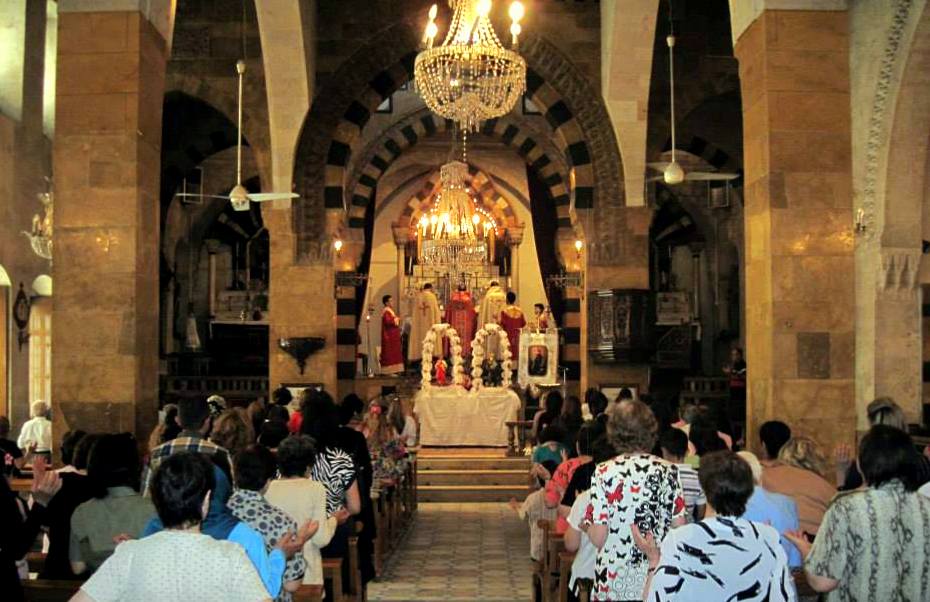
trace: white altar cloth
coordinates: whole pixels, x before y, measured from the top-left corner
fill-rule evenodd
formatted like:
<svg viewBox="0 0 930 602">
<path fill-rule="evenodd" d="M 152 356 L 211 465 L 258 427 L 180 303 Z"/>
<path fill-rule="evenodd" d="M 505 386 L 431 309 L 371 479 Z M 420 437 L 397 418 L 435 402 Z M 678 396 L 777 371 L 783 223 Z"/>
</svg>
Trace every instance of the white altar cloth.
<svg viewBox="0 0 930 602">
<path fill-rule="evenodd" d="M 452 386 L 434 387 L 425 391 L 421 390 L 415 397 L 415 410 L 420 422 L 420 444 L 430 446 L 506 446 L 508 437 L 506 422 L 518 419 L 518 415 L 521 404 L 519 397 L 511 389 L 495 388 L 485 388 L 475 392 Z"/>
</svg>

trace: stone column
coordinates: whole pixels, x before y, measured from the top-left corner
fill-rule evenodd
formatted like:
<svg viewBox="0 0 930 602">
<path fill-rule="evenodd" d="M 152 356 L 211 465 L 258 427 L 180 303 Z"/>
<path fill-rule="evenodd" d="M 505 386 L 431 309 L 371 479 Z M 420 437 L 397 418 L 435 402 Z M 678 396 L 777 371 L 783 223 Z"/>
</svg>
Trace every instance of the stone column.
<svg viewBox="0 0 930 602">
<path fill-rule="evenodd" d="M 120 7 L 137 6 L 137 10 L 109 10 L 113 3 L 60 1 L 54 161 L 56 191 L 52 387 L 56 439 L 72 427 L 94 432 L 132 431 L 139 437 L 147 436 L 156 421 L 158 381 L 158 321 L 159 184 L 162 104 L 167 53 L 166 35 L 151 23 L 156 15 L 142 13 L 161 3 L 119 3 Z"/>
<path fill-rule="evenodd" d="M 401 306 L 403 299 L 405 275 L 405 258 L 406 248 L 409 238 L 409 228 L 402 225 L 395 225 L 391 227 L 397 252 L 397 283 L 395 291 L 395 306 L 398 314 L 403 315 L 403 309 Z M 363 312 L 368 310 L 363 308 Z"/>
<path fill-rule="evenodd" d="M 752 19 L 738 38 L 734 51 L 739 60 L 743 104 L 745 177 L 746 353 L 748 367 L 748 441 L 755 443 L 758 426 L 767 419 L 780 419 L 791 425 L 793 432 L 814 437 L 829 451 L 836 442 L 852 443 L 855 423 L 854 384 L 854 240 L 852 225 L 848 18 L 845 10 L 761 10 Z"/>
<path fill-rule="evenodd" d="M 217 259 L 216 255 L 220 244 L 219 240 L 211 239 L 206 241 L 206 245 L 208 253 L 208 315 L 211 320 L 215 319 L 216 315 L 217 287 L 216 286 L 217 264 Z"/>
<path fill-rule="evenodd" d="M 518 295 L 518 306 L 524 301 L 520 298 L 521 290 L 519 284 L 520 280 L 519 275 L 520 274 L 519 265 L 520 260 L 519 249 L 522 242 L 525 226 L 510 226 L 507 230 L 507 240 L 510 248 L 511 264 L 511 290 L 514 290 Z"/>
</svg>

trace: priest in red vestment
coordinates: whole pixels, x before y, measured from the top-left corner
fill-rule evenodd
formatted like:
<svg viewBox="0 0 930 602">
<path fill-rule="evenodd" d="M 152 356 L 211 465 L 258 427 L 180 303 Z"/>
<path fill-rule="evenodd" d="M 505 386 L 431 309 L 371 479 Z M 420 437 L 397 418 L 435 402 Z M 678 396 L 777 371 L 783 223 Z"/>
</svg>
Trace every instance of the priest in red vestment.
<svg viewBox="0 0 930 602">
<path fill-rule="evenodd" d="M 401 338 L 400 319 L 392 309 L 392 295 L 384 295 L 382 299 L 384 307 L 382 315 L 382 323 L 380 361 L 382 374 L 399 374 L 403 372 L 404 366 Z"/>
<path fill-rule="evenodd" d="M 477 315 L 471 293 L 467 291 L 464 284 L 460 284 L 457 289 L 452 295 L 446 309 L 445 321 L 451 325 L 459 335 L 462 342 L 463 356 L 471 356 L 471 343 L 475 336 Z"/>
<path fill-rule="evenodd" d="M 506 296 L 507 306 L 501 311 L 499 323 L 507 334 L 509 341 L 514 365 L 517 365 L 519 350 L 519 338 L 521 329 L 526 326 L 526 322 L 523 311 L 516 305 L 516 295 L 513 291 L 509 291 Z"/>
</svg>

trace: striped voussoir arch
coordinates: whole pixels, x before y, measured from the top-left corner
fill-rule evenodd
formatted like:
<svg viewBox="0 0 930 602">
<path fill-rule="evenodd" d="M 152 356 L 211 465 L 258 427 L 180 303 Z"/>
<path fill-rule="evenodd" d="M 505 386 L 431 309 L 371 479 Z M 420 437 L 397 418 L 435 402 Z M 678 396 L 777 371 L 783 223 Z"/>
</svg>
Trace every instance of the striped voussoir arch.
<svg viewBox="0 0 930 602">
<path fill-rule="evenodd" d="M 499 194 L 491 178 L 481 170 L 469 163 L 469 173 L 466 179 L 466 183 L 473 192 L 479 207 L 484 208 L 496 221 L 499 227 L 504 228 L 517 223 L 517 218 L 509 202 Z M 405 226 L 414 227 L 422 215 L 430 209 L 434 196 L 440 189 L 440 175 L 438 170 L 428 176 L 424 181 L 419 191 L 409 199 L 396 223 Z"/>
<path fill-rule="evenodd" d="M 675 149 L 689 153 L 698 157 L 720 171 L 739 171 L 742 167 L 737 159 L 731 156 L 725 151 L 702 137 L 698 136 L 692 136 L 687 142 L 683 143 L 679 141 Z M 671 138 L 668 138 L 663 148 L 663 152 L 667 152 L 671 150 Z"/>
<path fill-rule="evenodd" d="M 452 126 L 451 122 L 423 109 L 395 124 L 366 149 L 357 168 L 358 176 L 350 180 L 349 226 L 363 228 L 365 211 L 369 203 L 374 202 L 375 188 L 380 178 L 403 152 L 421 141 L 445 132 Z M 537 133 L 525 124 L 510 116 L 484 122 L 480 133 L 500 140 L 515 150 L 546 184 L 551 199 L 556 203 L 561 226 L 570 227 L 569 205 L 570 197 L 567 178 L 568 164 L 561 158 L 557 147 L 550 142 L 539 141 Z"/>
</svg>

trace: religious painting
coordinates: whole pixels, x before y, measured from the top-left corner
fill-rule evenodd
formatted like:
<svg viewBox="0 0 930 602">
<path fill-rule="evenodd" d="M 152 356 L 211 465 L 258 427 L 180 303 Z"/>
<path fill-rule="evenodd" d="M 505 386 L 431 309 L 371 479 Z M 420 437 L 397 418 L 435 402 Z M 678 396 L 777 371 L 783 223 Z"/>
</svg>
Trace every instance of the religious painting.
<svg viewBox="0 0 930 602">
<path fill-rule="evenodd" d="M 525 329 L 520 333 L 519 346 L 519 353 L 518 382 L 523 388 L 530 384 L 554 384 L 558 382 L 558 332 L 554 329 L 544 332 L 536 332 Z"/>
</svg>

